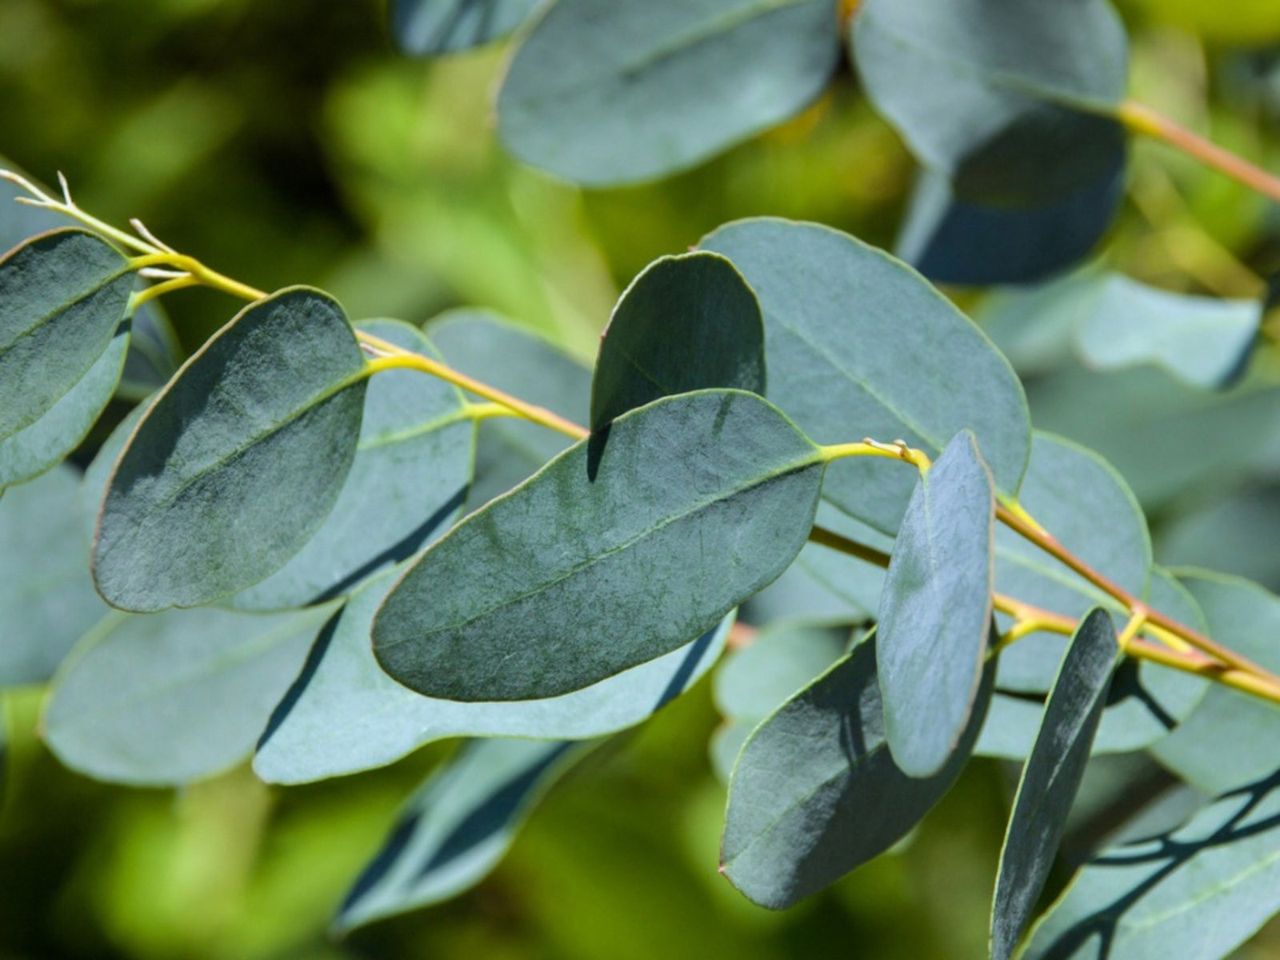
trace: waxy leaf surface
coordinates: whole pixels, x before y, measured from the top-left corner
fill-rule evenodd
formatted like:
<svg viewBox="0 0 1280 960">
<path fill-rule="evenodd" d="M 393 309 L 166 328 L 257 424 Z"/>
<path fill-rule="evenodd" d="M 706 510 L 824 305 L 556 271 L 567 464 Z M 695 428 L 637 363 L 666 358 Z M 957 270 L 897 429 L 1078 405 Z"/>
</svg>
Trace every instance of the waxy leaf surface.
<svg viewBox="0 0 1280 960">
<path fill-rule="evenodd" d="M 704 388 L 735 388 L 765 394 L 764 334 L 759 305 L 753 292 L 730 262 L 716 254 L 701 251 L 676 257 L 665 257 L 648 266 L 624 292 L 603 335 L 592 386 L 590 428 L 597 431 L 622 414 L 661 397 Z"/>
<path fill-rule="evenodd" d="M 335 504 L 354 457 L 360 430 L 365 388 L 363 356 L 340 306 L 319 291 L 297 288 L 281 291 L 246 308 L 199 351 L 149 407 L 116 463 L 101 510 L 93 555 L 94 577 L 100 593 L 115 607 L 140 611 L 196 606 L 226 597 L 273 574 L 311 538 Z"/>
<path fill-rule="evenodd" d="M 639 181 L 683 169 L 800 111 L 822 92 L 837 64 L 840 44 L 836 10 L 830 0 L 651 0 L 645 3 L 601 3 L 596 0 L 559 0 L 537 21 L 517 52 L 498 97 L 498 127 L 501 138 L 517 157 L 573 181 L 596 186 Z"/>
<path fill-rule="evenodd" d="M 1022 773 L 1004 841 L 992 910 L 992 960 L 1009 960 L 1033 915 L 1034 906 L 1047 881 L 1071 808 L 1082 779 L 1105 703 L 1107 686 L 1117 657 L 1116 633 L 1107 612 L 1096 608 L 1082 621 L 1069 646 L 1046 705 L 1039 731 Z"/>
<path fill-rule="evenodd" d="M 1022 388 L 1008 363 L 974 325 L 915 271 L 882 251 L 824 226 L 768 218 L 741 221 L 722 227 L 703 240 L 701 246 L 725 254 L 746 277 L 764 310 L 769 397 L 818 443 L 840 443 L 868 436 L 883 442 L 900 438 L 935 457 L 957 432 L 972 429 L 1000 492 L 1016 494 L 1030 451 L 1030 427 Z M 890 535 L 896 531 L 915 483 L 915 470 L 881 458 L 859 457 L 831 464 L 823 496 L 852 516 Z"/>
<path fill-rule="evenodd" d="M 878 675 L 885 712 L 885 733 L 896 765 L 907 775 L 924 778 L 936 774 L 945 766 L 967 728 L 980 682 L 991 629 L 992 610 L 994 495 L 989 472 L 970 433 L 964 431 L 953 438 L 935 464 L 919 478 L 896 539 L 881 598 L 877 634 Z"/>
<path fill-rule="evenodd" d="M 516 490 L 471 515 L 423 555 L 386 600 L 374 624 L 374 648 L 383 669 L 414 691 L 446 699 L 475 701 L 535 699 L 567 693 L 674 650 L 710 629 L 733 607 L 780 575 L 808 538 L 825 466 L 820 451 L 778 410 L 755 395 L 732 391 L 706 391 L 663 399 L 615 420 L 608 433 L 577 444 Z"/>
</svg>

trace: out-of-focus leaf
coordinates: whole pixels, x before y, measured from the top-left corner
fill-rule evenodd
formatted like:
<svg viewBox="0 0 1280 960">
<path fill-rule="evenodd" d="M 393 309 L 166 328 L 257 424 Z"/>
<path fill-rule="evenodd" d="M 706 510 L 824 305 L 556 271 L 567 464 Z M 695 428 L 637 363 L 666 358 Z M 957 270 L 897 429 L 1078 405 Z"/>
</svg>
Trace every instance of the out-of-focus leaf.
<svg viewBox="0 0 1280 960">
<path fill-rule="evenodd" d="M 345 932 L 378 919 L 447 899 L 478 883 L 502 859 L 532 807 L 550 787 L 599 742 L 572 743 L 523 740 L 475 740 L 423 784 L 406 805 L 378 853 L 369 862 L 344 901 L 333 924 L 336 931 Z"/>
<path fill-rule="evenodd" d="M 428 56 L 464 50 L 497 40 L 518 28 L 533 12 L 541 0 L 393 0 L 390 13 L 392 33 L 401 51 L 416 56 Z"/>
<path fill-rule="evenodd" d="M 983 298 L 974 318 L 1022 375 L 1041 375 L 1052 371 L 1073 355 L 1078 327 L 1084 322 L 1102 288 L 1099 278 L 1103 273 L 1095 263 L 1046 282 L 998 289 Z"/>
<path fill-rule="evenodd" d="M 992 615 L 994 495 L 991 476 L 971 433 L 964 431 L 950 441 L 932 468 L 922 474 L 910 501 L 896 539 L 881 598 L 877 635 L 878 678 L 883 702 L 885 735 L 896 766 L 910 777 L 926 778 L 938 774 L 952 757 L 969 724 L 984 668 Z"/>
<path fill-rule="evenodd" d="M 484 701 L 535 699 L 568 693 L 669 652 L 707 631 L 732 608 L 780 575 L 807 541 L 826 466 L 822 452 L 776 408 L 754 394 L 732 391 L 703 391 L 662 399 L 616 419 L 608 430 L 576 444 L 515 491 L 472 514 L 422 556 L 385 599 L 373 629 L 375 655 L 385 670 L 414 691 L 444 699 Z"/>
<path fill-rule="evenodd" d="M 798 112 L 823 90 L 837 64 L 840 49 L 837 11 L 828 0 L 651 0 L 644 4 L 600 3 L 596 0 L 559 0 L 536 22 L 514 58 L 498 97 L 498 130 L 509 149 L 521 159 L 577 182 L 598 186 L 640 181 L 685 168 Z"/>
<path fill-rule="evenodd" d="M 540 337 L 519 329 L 488 311 L 460 310 L 446 313 L 429 326 L 428 334 L 451 366 L 482 381 L 501 384 L 505 391 L 548 409 L 574 422 L 586 424 L 591 387 L 591 372 L 585 366 Z M 571 443 L 569 438 L 521 419 L 495 418 L 480 424 L 476 458 L 476 476 L 468 500 L 468 508 L 479 506 L 516 486 Z"/>
<path fill-rule="evenodd" d="M 1160 762 L 1197 787 L 1216 793 L 1264 776 L 1277 766 L 1275 744 L 1280 741 L 1280 711 L 1272 704 L 1213 683 L 1198 706 L 1169 736 L 1153 746 L 1153 753 Z M 1280 670 L 1280 598 L 1246 580 L 1202 571 L 1178 571 L 1183 583 L 1200 604 L 1208 621 L 1209 633 L 1217 642 L 1272 671 Z"/>
<path fill-rule="evenodd" d="M 1117 657 L 1116 634 L 1108 613 L 1096 608 L 1082 621 L 1066 653 L 1047 702 L 1039 731 L 1022 773 L 1006 832 L 996 884 L 991 921 L 992 960 L 1005 960 L 1012 956 L 1047 880 L 1090 753 L 1105 702 L 1106 689 Z"/>
<path fill-rule="evenodd" d="M 149 407 L 115 465 L 102 506 L 93 552 L 93 573 L 98 590 L 114 607 L 142 611 L 195 606 L 223 598 L 260 581 L 282 567 L 318 530 L 338 497 L 356 451 L 366 385 L 365 362 L 350 325 L 337 303 L 318 291 L 295 287 L 250 305 L 201 349 Z"/>
<path fill-rule="evenodd" d="M 874 638 L 868 638 L 759 725 L 745 744 L 733 772 L 721 852 L 722 870 L 738 890 L 760 905 L 782 909 L 809 895 L 886 850 L 903 837 L 950 788 L 966 762 L 984 717 L 995 671 L 988 669 L 967 731 L 944 770 L 929 779 L 910 778 L 894 766 L 884 736 L 883 714 L 877 678 Z"/>
<path fill-rule="evenodd" d="M 134 279 L 127 259 L 109 244 L 88 231 L 67 228 L 33 238 L 0 259 L 0 438 L 8 438 L 46 414 L 82 380 L 122 331 L 128 339 L 127 312 Z M 114 364 L 117 379 L 124 346 Z"/>
<path fill-rule="evenodd" d="M 45 682 L 80 636 L 108 611 L 94 590 L 86 564 L 88 544 L 77 494 L 78 474 L 69 466 L 59 466 L 40 478 L 8 489 L 0 500 L 0 629 L 0 687 Z"/>
<path fill-rule="evenodd" d="M 1181 294 L 1156 289 L 1123 276 L 1115 275 L 1108 277 L 1077 336 L 1085 363 L 1102 370 L 1120 369 L 1142 363 L 1155 363 L 1194 386 L 1219 389 L 1240 378 L 1258 334 L 1264 308 L 1260 300 L 1229 300 Z"/>
<path fill-rule="evenodd" d="M 924 279 L 900 261 L 841 232 L 818 225 L 763 218 L 729 224 L 706 237 L 700 245 L 724 254 L 741 270 L 756 293 L 764 310 L 769 397 L 819 443 L 839 443 L 867 436 L 884 441 L 900 438 L 934 456 L 961 429 L 973 430 L 1000 492 L 1016 493 L 1030 452 L 1029 423 L 1021 386 L 1008 363 L 974 325 Z M 915 471 L 886 459 L 861 457 L 833 463 L 824 486 L 823 496 L 852 516 L 890 535 L 896 531 L 915 482 Z"/>
<path fill-rule="evenodd" d="M 311 539 L 276 573 L 232 598 L 232 606 L 247 610 L 271 610 L 302 606 L 346 595 L 367 577 L 408 558 L 453 524 L 461 514 L 473 471 L 475 423 L 467 417 L 462 392 L 442 380 L 412 370 L 380 372 L 367 386 L 356 456 L 331 512 Z M 426 337 L 415 328 L 397 321 L 380 320 L 361 323 L 359 328 L 403 348 L 437 359 L 438 355 Z"/>
<path fill-rule="evenodd" d="M 385 675 L 374 658 L 370 638 L 374 614 L 399 572 L 389 570 L 362 587 L 319 635 L 300 674 L 277 707 L 257 748 L 253 766 L 260 777 L 270 782 L 291 783 L 306 782 L 386 765 L 428 742 L 458 736 L 490 737 L 517 736 L 544 739 L 583 739 L 611 733 L 639 723 L 697 681 L 714 664 L 722 650 L 731 619 L 727 618 L 702 637 L 664 656 L 562 697 L 499 703 L 464 703 L 426 698 L 407 689 Z"/>
<path fill-rule="evenodd" d="M 1274 775 L 1226 793 L 1182 827 L 1167 834 L 1105 850 L 1089 862 L 1033 930 L 1024 960 L 1067 958 L 1176 957 L 1180 960 L 1217 960 L 1230 954 L 1280 909 L 1280 776 Z"/>
<path fill-rule="evenodd" d="M 716 706 L 724 717 L 757 722 L 769 715 L 800 689 L 806 687 L 845 653 L 848 642 L 848 632 L 839 629 L 801 624 L 784 624 L 762 628 L 749 645 L 732 653 L 716 672 L 713 689 Z"/>
<path fill-rule="evenodd" d="M 1280 589 L 1280 552 L 1274 548 L 1280 540 L 1280 492 L 1273 486 L 1253 486 L 1233 491 L 1199 506 L 1181 511 L 1171 517 L 1157 531 L 1156 554 L 1168 566 L 1193 566 L 1239 576 L 1257 582 L 1271 590 Z"/>
<path fill-rule="evenodd" d="M 43 718 L 43 735 L 63 764 L 98 779 L 148 785 L 182 784 L 217 773 L 247 757 L 273 709 L 302 664 L 308 646 L 333 609 L 320 608 L 298 613 L 256 615 L 204 608 L 142 616 L 110 612 L 86 635 L 56 675 Z"/>
<path fill-rule="evenodd" d="M 734 388 L 765 394 L 764 335 L 759 305 L 753 292 L 730 262 L 717 254 L 700 251 L 676 257 L 664 257 L 647 267 L 624 292 L 603 335 L 592 384 L 590 428 L 597 431 L 622 414 L 661 397 L 703 388 Z"/>
</svg>

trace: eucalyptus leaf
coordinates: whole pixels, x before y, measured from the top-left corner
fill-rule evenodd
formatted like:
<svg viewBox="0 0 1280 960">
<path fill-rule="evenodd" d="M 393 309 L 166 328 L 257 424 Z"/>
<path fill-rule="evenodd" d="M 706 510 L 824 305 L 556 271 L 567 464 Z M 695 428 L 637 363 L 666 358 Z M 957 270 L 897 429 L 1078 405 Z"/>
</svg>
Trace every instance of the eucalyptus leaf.
<svg viewBox="0 0 1280 960">
<path fill-rule="evenodd" d="M 1080 350 L 1086 363 L 1099 370 L 1121 369 L 1142 363 L 1156 363 L 1191 385 L 1206 388 L 1220 388 L 1240 379 L 1258 334 L 1265 306 L 1258 300 L 1230 300 L 1174 293 L 1154 288 L 1119 274 L 1108 277 L 1087 319 L 1078 332 Z"/>
<path fill-rule="evenodd" d="M 486 382 L 500 383 L 506 391 L 550 410 L 576 423 L 586 423 L 591 389 L 591 370 L 543 338 L 518 328 L 491 312 L 480 310 L 456 310 L 445 313 L 429 325 L 428 335 L 452 367 Z M 558 433 L 520 419 L 494 418 L 480 424 L 476 458 L 476 476 L 468 501 L 468 508 L 479 506 L 516 486 L 570 444 L 570 440 Z"/>
<path fill-rule="evenodd" d="M 1275 774 L 1229 792 L 1197 814 L 1186 825 L 1160 836 L 1107 849 L 1089 862 L 1033 930 L 1023 960 L 1101 960 L 1106 957 L 1176 957 L 1180 960 L 1218 960 L 1231 954 L 1280 909 L 1280 776 Z"/>
<path fill-rule="evenodd" d="M 221 772 L 248 756 L 277 702 L 302 664 L 309 645 L 333 608 L 286 614 L 254 615 L 206 608 L 141 616 L 112 611 L 89 631 L 57 674 L 43 716 L 43 734 L 50 747 L 65 765 L 100 780 L 142 785 L 182 784 Z"/>
<path fill-rule="evenodd" d="M 9 488 L 0 500 L 0 623 L 4 624 L 0 653 L 0 687 L 40 683 L 48 679 L 79 637 L 108 611 L 94 590 L 86 564 L 88 544 L 78 503 L 78 475 L 72 467 L 60 465 L 35 480 Z"/>
<path fill-rule="evenodd" d="M 1280 492 L 1275 485 L 1254 485 L 1220 492 L 1207 502 L 1179 511 L 1157 529 L 1156 555 L 1169 566 L 1193 566 L 1243 577 L 1272 590 L 1280 589 L 1280 552 L 1274 548 L 1280 540 Z"/>
<path fill-rule="evenodd" d="M 528 19 L 541 0 L 393 0 L 390 12 L 392 33 L 401 51 L 416 56 L 429 56 L 464 50 L 489 43 L 512 32 Z"/>
<path fill-rule="evenodd" d="M 1007 960 L 1012 957 L 1047 880 L 1086 765 L 1106 700 L 1106 691 L 1117 656 L 1116 634 L 1108 612 L 1096 608 L 1081 622 L 1066 653 L 1045 708 L 1044 717 L 1022 773 L 1005 836 L 997 878 L 991 920 L 992 960 Z"/>
<path fill-rule="evenodd" d="M 1007 203 L 1058 198 L 1097 181 L 1101 175 L 1116 168 L 1116 158 L 1124 149 L 1124 130 L 1111 116 L 1126 95 L 1128 62 L 1127 43 L 1122 22 L 1107 0 L 1027 0 L 1014 4 L 991 0 L 865 0 L 851 24 L 855 61 L 870 100 L 900 132 L 925 167 L 948 178 L 965 198 Z"/>
<path fill-rule="evenodd" d="M 975 319 L 1022 376 L 1029 377 L 1051 373 L 1076 354 L 1077 329 L 1085 323 L 1105 285 L 1106 270 L 1098 263 L 1092 262 L 1061 276 L 1045 282 L 996 289 L 983 298 L 975 313 Z"/>
<path fill-rule="evenodd" d="M 534 803 L 598 742 L 570 743 L 527 740 L 480 740 L 471 743 L 439 770 L 435 771 L 409 800 L 378 853 L 369 862 L 346 897 L 332 926 L 336 932 L 346 932 L 376 920 L 447 899 L 480 882 L 506 853 Z"/>
<path fill-rule="evenodd" d="M 368 576 L 408 558 L 454 523 L 462 512 L 473 470 L 475 425 L 467 415 L 464 397 L 455 386 L 414 370 L 380 372 L 366 389 L 358 446 L 350 469 L 334 507 L 312 538 L 275 574 L 235 596 L 230 602 L 241 610 L 271 610 L 302 606 L 346 595 Z M 429 340 L 417 329 L 397 321 L 379 320 L 360 323 L 360 329 L 421 355 L 439 359 Z"/>
<path fill-rule="evenodd" d="M 779 576 L 803 546 L 812 523 L 825 465 L 821 451 L 775 408 L 752 393 L 705 391 L 665 398 L 616 419 L 607 433 L 577 443 L 519 488 L 469 516 L 422 556 L 385 600 L 373 627 L 375 655 L 389 675 L 420 693 L 445 699 L 476 701 L 535 699 L 568 693 L 665 654 L 707 631 L 737 604 Z"/>
<path fill-rule="evenodd" d="M 36 477 L 60 462 L 80 444 L 112 397 L 119 382 L 131 340 L 130 322 L 124 321 L 106 348 L 81 379 L 31 424 L 0 440 L 0 488 Z"/>
<path fill-rule="evenodd" d="M 127 259 L 108 243 L 85 230 L 67 229 L 40 235 L 9 252 L 0 262 L 0 438 L 7 438 L 35 422 L 79 383 L 113 342 L 127 316 L 134 278 Z"/>
<path fill-rule="evenodd" d="M 928 779 L 910 778 L 894 765 L 885 740 L 874 638 L 868 638 L 764 721 L 753 732 L 741 752 L 733 772 L 721 850 L 722 873 L 754 903 L 773 908 L 788 907 L 883 852 L 905 836 L 950 787 L 966 763 L 984 717 L 995 671 L 987 669 L 967 732 L 943 771 Z"/>
<path fill-rule="evenodd" d="M 184 355 L 180 343 L 169 319 L 158 301 L 152 300 L 142 305 L 133 315 L 129 347 L 117 392 L 123 398 L 134 401 L 140 401 L 165 385 L 177 371 Z"/>
<path fill-rule="evenodd" d="M 645 3 L 601 3 L 596 0 L 558 0 L 537 20 L 514 57 L 498 97 L 498 131 L 508 148 L 519 158 L 576 182 L 597 186 L 639 181 L 684 169 L 799 112 L 820 94 L 837 66 L 840 45 L 836 10 L 830 0 L 651 0 Z"/>
<path fill-rule="evenodd" d="M 726 658 L 715 674 L 713 692 L 716 707 L 724 717 L 758 722 L 773 712 L 799 690 L 805 687 L 845 654 L 848 643 L 848 631 L 818 625 L 798 624 L 782 624 L 762 628 L 749 645 L 735 651 Z"/>
<path fill-rule="evenodd" d="M 1276 706 L 1218 684 L 1212 684 L 1196 709 L 1167 737 L 1154 746 L 1152 752 L 1160 762 L 1197 787 L 1215 794 L 1267 775 L 1278 765 L 1274 745 L 1280 741 L 1280 712 Z M 1275 642 L 1280 633 L 1280 598 L 1247 580 L 1203 571 L 1176 571 L 1182 581 L 1201 606 L 1208 621 L 1208 632 L 1217 642 L 1272 671 L 1280 670 L 1280 646 Z"/>
<path fill-rule="evenodd" d="M 356 452 L 366 384 L 364 358 L 340 306 L 319 291 L 293 287 L 250 305 L 193 356 L 148 409 L 116 463 L 101 510 L 93 551 L 93 571 L 98 590 L 115 607 L 139 611 L 195 606 L 226 597 L 266 578 L 284 565 L 313 536 L 335 504 Z"/>
<path fill-rule="evenodd" d="M 702 251 L 657 260 L 640 273 L 623 294 L 602 337 L 592 385 L 590 428 L 598 431 L 623 413 L 664 396 L 705 388 L 736 388 L 764 395 L 765 391 L 764 336 L 760 308 L 753 292 L 732 264 L 720 255 Z"/>
<path fill-rule="evenodd" d="M 877 634 L 878 678 L 883 701 L 885 735 L 896 766 L 910 777 L 927 778 L 939 773 L 951 758 L 968 727 L 984 668 L 992 617 L 994 495 L 991 476 L 969 431 L 956 434 L 934 465 L 920 476 L 896 539 L 881 598 Z"/>
<path fill-rule="evenodd" d="M 743 273 L 763 306 L 769 375 L 768 396 L 819 443 L 840 443 L 866 436 L 885 441 L 899 438 L 935 456 L 958 431 L 972 429 L 1001 493 L 1017 493 L 1030 450 L 1029 423 L 1022 388 L 1008 363 L 974 325 L 924 279 L 900 261 L 845 234 L 819 225 L 764 218 L 740 221 L 721 228 L 703 240 L 701 246 L 725 254 Z M 882 458 L 852 458 L 831 465 L 823 496 L 852 516 L 890 535 L 896 531 L 915 482 L 914 470 Z"/>
<path fill-rule="evenodd" d="M 389 764 L 426 743 L 455 736 L 584 739 L 612 733 L 641 722 L 697 681 L 719 659 L 732 618 L 727 618 L 698 639 L 659 658 L 572 693 L 556 698 L 497 703 L 463 703 L 427 698 L 410 691 L 385 675 L 374 658 L 369 635 L 376 610 L 400 572 L 394 569 L 369 580 L 321 632 L 296 680 L 277 706 L 257 748 L 253 768 L 264 781 L 280 783 L 308 782 Z M 619 629 L 615 622 L 600 638 L 604 645 Z"/>
</svg>

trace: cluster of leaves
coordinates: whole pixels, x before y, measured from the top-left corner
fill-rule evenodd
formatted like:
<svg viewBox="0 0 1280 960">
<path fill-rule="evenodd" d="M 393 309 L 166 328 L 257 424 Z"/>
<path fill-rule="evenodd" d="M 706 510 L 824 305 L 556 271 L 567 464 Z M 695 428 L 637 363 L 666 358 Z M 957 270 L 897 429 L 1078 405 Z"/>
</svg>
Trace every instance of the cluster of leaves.
<svg viewBox="0 0 1280 960">
<path fill-rule="evenodd" d="M 763 628 L 716 673 L 716 695 L 726 720 L 711 749 L 729 784 L 721 869 L 755 903 L 785 908 L 902 842 L 976 755 L 1022 763 L 992 906 L 992 956 L 1010 957 L 1030 925 L 1090 762 L 1106 754 L 1149 753 L 1202 800 L 1186 822 L 1157 822 L 1155 839 L 1102 846 L 1030 931 L 1023 956 L 1226 956 L 1280 909 L 1280 786 L 1268 746 L 1280 729 L 1275 707 L 1146 662 L 1116 657 L 1130 609 L 995 521 L 998 503 L 1024 507 L 1073 554 L 1141 601 L 1274 671 L 1280 599 L 1242 579 L 1157 566 L 1139 499 L 1102 455 L 1032 426 L 1032 414 L 1015 368 L 985 333 L 905 262 L 831 228 L 777 219 L 750 219 L 716 229 L 692 253 L 658 260 L 636 278 L 615 307 L 593 370 L 495 317 L 466 311 L 419 328 L 387 319 L 354 323 L 327 293 L 299 286 L 257 298 L 177 370 L 164 318 L 137 295 L 139 263 L 99 231 L 62 229 L 24 241 L 0 263 L 0 610 L 20 625 L 0 649 L 0 686 L 52 681 L 42 732 L 64 764 L 105 780 L 151 785 L 187 784 L 244 760 L 268 783 L 301 783 L 382 766 L 435 739 L 474 738 L 415 794 L 335 919 L 340 930 L 451 896 L 492 868 L 536 799 L 604 737 L 639 723 L 705 675 L 722 655 L 736 615 Z M 869 0 L 847 25 L 865 89 L 926 165 L 899 249 L 933 278 L 968 283 L 1027 280 L 1076 262 L 1105 229 L 1121 191 L 1125 37 L 1101 0 L 1027 2 L 998 19 L 982 3 Z M 683 167 L 803 109 L 834 76 L 846 25 L 831 0 L 617 3 L 558 0 L 527 28 L 499 98 L 499 130 L 517 156 L 587 184 L 632 181 Z M 1097 367 L 1126 369 L 1125 386 L 1163 366 L 1185 381 L 1191 419 L 1156 398 L 1147 408 L 1207 433 L 1242 404 L 1271 413 L 1276 391 L 1242 379 L 1266 306 L 1175 296 L 1093 268 L 989 305 L 990 328 L 1021 368 L 1029 312 L 1055 360 L 1074 348 Z M 396 3 L 398 35 L 415 52 L 450 51 L 518 27 L 535 3 Z M 500 366 L 502 388 L 586 428 L 574 443 L 411 368 L 438 363 L 485 380 Z M 81 476 L 63 461 L 118 393 L 140 399 Z M 1077 623 L 1072 637 L 1040 631 L 1005 646 L 1013 620 L 992 599 L 1004 595 Z M 1153 470 L 1148 505 L 1187 489 L 1184 473 Z M 935 461 L 924 470 L 900 461 L 916 450 Z M 888 450 L 854 442 L 862 435 L 895 440 Z M 1117 446 L 1142 433 L 1114 425 Z"/>
</svg>

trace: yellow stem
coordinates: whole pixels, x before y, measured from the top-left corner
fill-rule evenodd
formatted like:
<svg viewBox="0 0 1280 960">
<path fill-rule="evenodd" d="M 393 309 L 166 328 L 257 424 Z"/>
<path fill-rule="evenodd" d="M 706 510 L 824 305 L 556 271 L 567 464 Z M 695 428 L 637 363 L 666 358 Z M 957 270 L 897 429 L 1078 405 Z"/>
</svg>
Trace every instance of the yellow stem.
<svg viewBox="0 0 1280 960">
<path fill-rule="evenodd" d="M 135 311 L 148 302 L 169 293 L 199 285 L 200 281 L 194 277 L 189 276 L 177 277 L 147 287 L 132 294 L 130 304 L 131 312 Z"/>
</svg>

